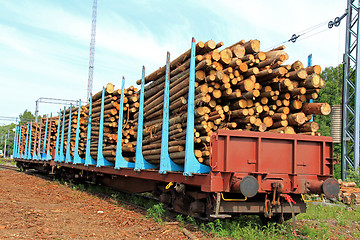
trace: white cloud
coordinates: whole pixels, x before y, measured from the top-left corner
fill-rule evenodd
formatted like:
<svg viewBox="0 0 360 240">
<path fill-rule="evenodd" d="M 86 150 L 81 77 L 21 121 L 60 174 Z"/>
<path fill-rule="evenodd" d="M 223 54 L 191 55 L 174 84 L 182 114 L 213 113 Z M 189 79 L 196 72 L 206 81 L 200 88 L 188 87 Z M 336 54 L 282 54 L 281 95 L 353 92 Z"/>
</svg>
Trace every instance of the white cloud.
<svg viewBox="0 0 360 240">
<path fill-rule="evenodd" d="M 119 3 L 115 1 L 101 1 L 98 11 L 98 18 L 93 89 L 95 93 L 108 82 L 114 82 L 118 88 L 122 74 L 126 77 L 127 85 L 134 84 L 141 76 L 141 66 L 145 65 L 147 74 L 164 65 L 167 50 L 174 58 L 189 48 L 191 37 L 204 41 L 211 39 L 222 41 L 228 45 L 240 40 L 258 38 L 262 43 L 262 48 L 265 49 L 288 39 L 294 33 L 341 15 L 346 7 L 344 1 L 306 1 L 270 1 L 230 0 L 224 1 L 202 0 L 200 1 L 186 1 L 172 4 L 159 1 L 152 3 L 143 2 Z M 89 48 L 91 24 L 91 1 L 76 0 L 55 2 L 51 1 L 22 0 L 18 1 L 4 1 L 0 3 L 0 49 L 2 53 L 0 60 L 0 81 L 2 85 L 0 97 L 2 115 L 15 116 L 27 109 L 33 111 L 36 99 L 40 97 L 50 97 L 74 99 L 85 98 L 87 85 Z M 308 53 L 313 53 L 314 63 L 323 67 L 339 63 L 344 47 L 345 21 L 343 21 L 340 28 L 335 28 L 307 39 L 301 40 L 294 44 L 287 44 L 287 51 L 290 56 L 290 62 L 299 59 L 305 64 Z M 160 26 L 146 21 L 140 16 L 123 15 L 128 11 L 132 11 L 127 4 L 143 9 L 152 14 Z M 41 114 L 58 111 L 59 106 L 41 105 Z M 163 13 L 170 13 L 171 19 L 165 19 Z M 16 88 L 16 94 L 21 97 L 14 97 L 14 88 Z"/>
</svg>

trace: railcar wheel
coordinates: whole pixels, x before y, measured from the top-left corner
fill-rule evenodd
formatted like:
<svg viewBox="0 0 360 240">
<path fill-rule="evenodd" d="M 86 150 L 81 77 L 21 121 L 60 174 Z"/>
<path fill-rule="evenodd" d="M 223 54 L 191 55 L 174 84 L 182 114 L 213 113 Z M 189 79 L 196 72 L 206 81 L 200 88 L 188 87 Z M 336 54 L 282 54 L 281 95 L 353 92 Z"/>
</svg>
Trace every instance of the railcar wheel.
<svg viewBox="0 0 360 240">
<path fill-rule="evenodd" d="M 22 164 L 18 162 L 17 161 L 16 165 L 19 169 L 20 172 L 24 172 L 25 170 L 24 166 L 22 165 L 24 164 Z"/>
</svg>

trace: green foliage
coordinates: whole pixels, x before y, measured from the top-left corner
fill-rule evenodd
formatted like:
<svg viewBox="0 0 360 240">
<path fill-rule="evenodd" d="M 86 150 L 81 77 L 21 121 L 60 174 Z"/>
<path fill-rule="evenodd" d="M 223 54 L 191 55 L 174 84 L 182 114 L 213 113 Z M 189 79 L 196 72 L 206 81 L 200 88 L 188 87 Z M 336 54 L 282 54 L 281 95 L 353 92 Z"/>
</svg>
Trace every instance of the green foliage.
<svg viewBox="0 0 360 240">
<path fill-rule="evenodd" d="M 346 180 L 346 181 L 355 182 L 357 187 L 360 187 L 360 169 L 359 167 L 356 171 L 356 169 L 351 169 L 353 168 L 349 169 L 347 173 L 348 173 Z"/>
<path fill-rule="evenodd" d="M 326 82 L 326 87 L 320 91 L 319 96 L 314 102 L 326 102 L 331 105 L 342 104 L 342 97 L 343 65 L 341 64 L 336 67 L 331 67 L 325 68 L 321 74 L 322 79 Z M 330 136 L 331 131 L 331 115 L 325 116 L 321 116 L 315 115 L 314 120 L 319 123 L 320 128 L 319 131 L 323 136 Z M 340 148 L 334 151 L 339 152 Z"/>
<path fill-rule="evenodd" d="M 326 87 L 320 91 L 319 96 L 314 102 L 328 102 L 331 106 L 336 105 L 342 105 L 342 96 L 343 74 L 343 65 L 341 64 L 336 67 L 328 67 L 323 70 L 321 74 L 321 78 L 326 82 Z M 314 119 L 319 125 L 319 131 L 322 136 L 331 136 L 331 115 L 325 116 L 318 115 L 314 115 Z M 338 154 L 340 157 L 341 153 L 341 144 L 334 144 L 334 158 Z M 334 175 L 336 179 L 341 178 L 341 168 L 339 163 L 339 167 L 335 167 Z"/>
<path fill-rule="evenodd" d="M 321 222 L 314 225 L 309 225 L 305 224 L 301 226 L 299 230 L 301 231 L 302 235 L 309 237 L 311 239 L 330 239 L 331 233 L 329 230 L 330 229 L 329 225 L 325 222 Z"/>
<path fill-rule="evenodd" d="M 343 221 L 343 220 L 350 221 L 360 221 L 360 207 L 355 208 L 354 210 L 347 208 L 347 206 L 343 205 L 332 205 L 330 206 L 319 203 L 320 204 L 309 203 L 311 204 L 307 204 L 307 211 L 308 212 L 297 215 L 297 219 L 301 219 L 322 220 L 335 219 Z"/>
<path fill-rule="evenodd" d="M 147 217 L 151 218 L 157 222 L 162 222 L 162 219 L 166 211 L 165 210 L 162 203 L 161 203 L 153 205 L 151 208 L 150 207 L 147 211 Z"/>
<path fill-rule="evenodd" d="M 307 204 L 307 212 L 300 214 L 296 217 L 297 223 L 297 230 L 298 234 L 307 239 L 342 239 L 347 237 L 340 235 L 333 235 L 337 227 L 342 228 L 347 227 L 349 230 L 349 225 L 360 221 L 360 207 L 355 208 L 351 208 L 341 205 L 333 205 L 313 204 Z M 232 219 L 218 220 L 204 224 L 199 225 L 204 231 L 213 233 L 220 238 L 247 239 L 295 239 L 292 234 L 291 219 L 283 224 L 271 223 L 271 222 L 264 226 L 261 222 L 258 216 L 240 216 Z M 350 236 L 355 239 L 360 235 L 356 230 L 352 231 L 348 231 L 346 236 Z"/>
<path fill-rule="evenodd" d="M 35 120 L 35 116 L 31 113 L 32 112 L 26 109 L 23 114 L 20 114 L 19 116 L 20 120 L 19 124 L 22 125 L 28 122 L 34 121 Z"/>
<path fill-rule="evenodd" d="M 6 142 L 6 155 L 8 158 L 11 154 L 12 156 L 14 137 L 15 134 L 13 130 L 14 129 L 16 125 L 13 123 L 11 123 L 11 124 L 3 126 L 0 126 L 0 150 L 3 150 L 4 152 L 5 142 L 5 138 L 7 139 Z"/>
<path fill-rule="evenodd" d="M 293 237 L 291 229 L 290 224 L 286 224 L 268 223 L 266 226 L 262 225 L 260 219 L 256 216 L 242 216 L 232 219 L 220 220 L 218 219 L 212 222 L 207 223 L 206 225 L 202 225 L 205 231 L 209 231 L 222 238 L 230 237 L 236 239 L 293 239 Z"/>
</svg>

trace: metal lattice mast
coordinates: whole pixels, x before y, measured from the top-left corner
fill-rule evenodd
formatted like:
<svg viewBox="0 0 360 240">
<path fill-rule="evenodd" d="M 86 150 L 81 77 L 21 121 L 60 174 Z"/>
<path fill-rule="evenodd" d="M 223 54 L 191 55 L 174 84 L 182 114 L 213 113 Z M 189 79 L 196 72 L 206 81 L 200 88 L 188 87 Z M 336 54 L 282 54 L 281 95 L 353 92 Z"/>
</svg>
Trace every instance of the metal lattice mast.
<svg viewBox="0 0 360 240">
<path fill-rule="evenodd" d="M 96 28 L 97 8 L 97 0 L 94 0 L 93 3 L 92 19 L 91 36 L 90 49 L 89 68 L 88 82 L 87 95 L 87 101 L 89 100 L 90 96 L 92 94 L 93 76 L 94 64 L 95 44 L 96 32 Z"/>
<path fill-rule="evenodd" d="M 360 29 L 359 18 L 359 3 L 355 4 L 355 0 L 348 0 L 347 11 L 346 38 L 346 43 L 344 59 L 345 63 L 344 68 L 343 104 L 342 149 L 342 178 L 345 179 L 349 167 L 357 169 L 359 166 L 359 155 L 360 143 L 359 139 L 360 131 L 360 74 L 360 60 L 357 58 L 360 57 L 360 44 L 359 33 Z"/>
</svg>

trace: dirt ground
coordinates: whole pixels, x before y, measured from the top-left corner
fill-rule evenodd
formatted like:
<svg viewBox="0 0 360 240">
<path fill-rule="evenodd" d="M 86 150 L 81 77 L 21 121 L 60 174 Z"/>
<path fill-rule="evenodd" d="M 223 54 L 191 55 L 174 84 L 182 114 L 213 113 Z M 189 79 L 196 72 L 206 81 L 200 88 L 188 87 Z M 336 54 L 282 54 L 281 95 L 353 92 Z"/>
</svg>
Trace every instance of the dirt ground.
<svg viewBox="0 0 360 240">
<path fill-rule="evenodd" d="M 55 181 L 46 180 L 40 177 L 9 170 L 0 170 L 0 239 L 189 239 L 183 232 L 183 227 L 179 225 L 175 225 L 164 223 L 158 223 L 146 217 L 146 212 L 135 208 L 131 206 L 118 206 L 110 200 L 102 199 L 89 193 L 76 190 L 64 185 L 59 184 Z M 192 232 L 196 237 L 201 238 L 205 237 L 201 232 Z"/>
</svg>

